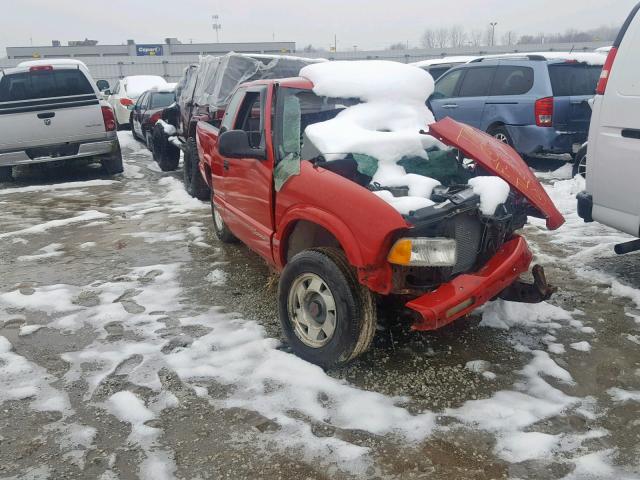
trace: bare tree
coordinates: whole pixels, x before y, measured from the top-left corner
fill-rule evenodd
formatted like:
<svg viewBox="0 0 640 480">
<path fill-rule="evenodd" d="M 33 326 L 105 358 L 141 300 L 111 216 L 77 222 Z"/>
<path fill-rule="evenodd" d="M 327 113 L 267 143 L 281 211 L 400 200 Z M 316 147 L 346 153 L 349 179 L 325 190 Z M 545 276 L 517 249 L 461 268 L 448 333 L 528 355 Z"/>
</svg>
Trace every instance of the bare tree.
<svg viewBox="0 0 640 480">
<path fill-rule="evenodd" d="M 449 43 L 451 47 L 458 48 L 464 46 L 466 38 L 466 34 L 462 26 L 456 25 L 449 28 Z"/>
<path fill-rule="evenodd" d="M 518 42 L 518 37 L 516 32 L 510 30 L 504 33 L 501 38 L 501 44 L 509 46 L 514 45 Z"/>
<path fill-rule="evenodd" d="M 421 43 L 424 48 L 426 48 L 431 49 L 436 48 L 435 33 L 432 29 L 426 29 L 422 35 L 421 39 Z"/>
<path fill-rule="evenodd" d="M 406 50 L 407 48 L 407 47 L 406 43 L 402 42 L 398 42 L 393 44 L 388 47 L 389 50 Z"/>
<path fill-rule="evenodd" d="M 476 29 L 474 29 L 469 33 L 468 37 L 470 42 L 472 46 L 477 47 L 481 46 L 483 42 L 482 43 L 483 38 L 483 34 L 482 30 Z"/>
<path fill-rule="evenodd" d="M 442 27 L 435 30 L 435 43 L 437 48 L 446 48 L 449 44 L 449 28 Z"/>
</svg>

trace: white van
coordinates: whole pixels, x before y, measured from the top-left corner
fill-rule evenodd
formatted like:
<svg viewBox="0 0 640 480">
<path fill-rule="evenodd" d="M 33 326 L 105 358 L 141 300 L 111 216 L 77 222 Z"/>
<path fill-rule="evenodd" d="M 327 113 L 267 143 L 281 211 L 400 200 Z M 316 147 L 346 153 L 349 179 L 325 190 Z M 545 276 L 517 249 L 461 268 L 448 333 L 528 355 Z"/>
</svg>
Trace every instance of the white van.
<svg viewBox="0 0 640 480">
<path fill-rule="evenodd" d="M 640 173 L 640 63 L 638 55 L 640 51 L 640 3 L 631 11 L 609 53 L 601 74 L 594 99 L 588 139 L 588 158 L 586 180 L 586 190 L 578 194 L 578 214 L 587 222 L 596 221 L 640 238 L 640 197 L 639 193 Z M 626 253 L 640 249 L 640 239 L 615 246 L 616 253 Z"/>
<path fill-rule="evenodd" d="M 112 109 L 104 100 L 100 100 L 100 94 L 86 66 L 81 61 L 66 59 L 48 59 L 20 63 L 16 68 L 0 69 L 0 181 L 11 179 L 12 166 L 76 159 L 94 159 L 101 162 L 108 174 L 115 174 L 123 171 L 122 159 L 116 129 L 115 117 Z"/>
</svg>

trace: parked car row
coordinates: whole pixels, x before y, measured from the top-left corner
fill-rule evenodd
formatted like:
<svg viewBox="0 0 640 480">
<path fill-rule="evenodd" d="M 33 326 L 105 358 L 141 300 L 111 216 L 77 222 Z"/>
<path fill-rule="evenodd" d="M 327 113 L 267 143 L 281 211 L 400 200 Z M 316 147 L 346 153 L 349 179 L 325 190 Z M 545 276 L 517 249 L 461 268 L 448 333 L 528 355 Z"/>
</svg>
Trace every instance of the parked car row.
<svg viewBox="0 0 640 480">
<path fill-rule="evenodd" d="M 587 139 L 591 110 L 589 102 L 593 97 L 605 57 L 599 53 L 585 54 L 537 54 L 497 56 L 475 59 L 468 63 L 452 68 L 437 80 L 434 95 L 427 101 L 437 120 L 449 116 L 486 132 L 512 147 L 525 158 L 532 156 L 569 154 L 573 160 Z"/>
</svg>

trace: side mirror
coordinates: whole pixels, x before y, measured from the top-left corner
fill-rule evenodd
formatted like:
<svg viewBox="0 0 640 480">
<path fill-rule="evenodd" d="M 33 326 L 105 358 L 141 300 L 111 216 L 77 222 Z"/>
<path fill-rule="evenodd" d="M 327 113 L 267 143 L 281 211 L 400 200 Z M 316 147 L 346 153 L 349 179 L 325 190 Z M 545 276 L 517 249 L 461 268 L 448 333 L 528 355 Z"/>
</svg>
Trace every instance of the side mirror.
<svg viewBox="0 0 640 480">
<path fill-rule="evenodd" d="M 240 130 L 229 130 L 221 134 L 219 138 L 218 145 L 219 151 L 222 156 L 232 158 L 247 158 L 266 159 L 266 151 L 262 148 L 252 148 L 249 143 L 249 138 L 247 132 Z"/>
<path fill-rule="evenodd" d="M 111 90 L 109 89 L 107 89 L 102 92 L 105 97 L 107 96 L 111 96 L 112 94 Z"/>
<path fill-rule="evenodd" d="M 110 89 L 110 85 L 108 81 L 106 80 L 101 79 L 96 82 L 96 85 L 99 91 L 105 91 Z"/>
</svg>

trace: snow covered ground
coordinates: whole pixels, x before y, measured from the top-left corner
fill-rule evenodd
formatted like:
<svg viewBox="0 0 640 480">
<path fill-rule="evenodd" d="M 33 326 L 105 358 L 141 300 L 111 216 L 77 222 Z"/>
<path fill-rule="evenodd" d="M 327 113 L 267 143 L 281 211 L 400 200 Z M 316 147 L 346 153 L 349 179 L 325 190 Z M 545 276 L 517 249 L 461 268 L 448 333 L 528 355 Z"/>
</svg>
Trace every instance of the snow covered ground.
<svg viewBox="0 0 640 480">
<path fill-rule="evenodd" d="M 243 247 L 220 245 L 212 234 L 208 205 L 186 196 L 177 173 L 159 173 L 148 152 L 134 143 L 129 133 L 120 133 L 126 164 L 124 176 L 103 180 L 97 171 L 83 167 L 54 183 L 31 178 L 24 186 L 0 184 L 2 263 L 0 269 L 0 468 L 1 478 L 144 478 L 374 478 L 639 478 L 640 392 L 640 277 L 634 257 L 615 258 L 610 247 L 625 236 L 596 224 L 583 224 L 574 212 L 574 194 L 582 188 L 581 180 L 567 178 L 567 168 L 540 175 L 568 223 L 552 233 L 536 220 L 525 231 L 535 253 L 560 291 L 549 303 L 529 305 L 495 301 L 472 318 L 432 334 L 413 334 L 396 327 L 380 332 L 371 351 L 352 365 L 328 373 L 291 355 L 278 339 L 273 280 L 265 266 Z"/>
</svg>

